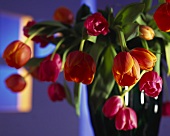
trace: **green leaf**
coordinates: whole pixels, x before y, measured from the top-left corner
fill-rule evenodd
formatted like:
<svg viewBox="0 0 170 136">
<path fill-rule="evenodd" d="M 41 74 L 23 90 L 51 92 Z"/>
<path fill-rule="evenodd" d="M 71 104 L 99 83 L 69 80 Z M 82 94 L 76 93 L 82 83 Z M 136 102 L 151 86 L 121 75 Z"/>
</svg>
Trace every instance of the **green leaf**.
<svg viewBox="0 0 170 136">
<path fill-rule="evenodd" d="M 166 42 L 168 43 L 165 45 L 165 48 L 166 60 L 168 67 L 168 73 L 167 73 L 169 77 L 170 73 L 170 42 Z"/>
<path fill-rule="evenodd" d="M 170 34 L 159 30 L 155 30 L 154 33 L 155 31 L 155 37 L 161 38 L 165 41 L 170 42 Z"/>
<path fill-rule="evenodd" d="M 155 51 L 158 53 L 156 54 L 157 60 L 155 65 L 154 70 L 155 71 L 160 75 L 160 70 L 161 66 L 160 68 L 161 58 L 161 53 L 160 55 L 161 51 L 161 45 L 157 42 L 155 42 L 154 48 L 155 46 L 154 51 Z"/>
<path fill-rule="evenodd" d="M 72 100 L 71 92 L 68 86 L 66 81 L 64 79 L 64 87 L 66 95 L 67 102 L 72 106 L 74 107 L 74 104 Z"/>
<path fill-rule="evenodd" d="M 144 11 L 147 12 L 150 10 L 153 2 L 153 0 L 143 0 L 143 3 L 145 3 L 145 6 Z"/>
<path fill-rule="evenodd" d="M 143 3 L 135 3 L 131 4 L 125 7 L 121 10 L 120 10 L 115 18 L 114 25 L 118 25 L 123 26 L 130 23 L 134 22 L 138 16 L 142 13 L 145 7 L 145 4 Z"/>
<path fill-rule="evenodd" d="M 131 24 L 126 24 L 128 25 L 124 26 L 122 30 L 125 36 L 126 41 L 128 41 L 138 36 L 139 36 L 139 25 L 136 23 L 129 23 Z"/>
<path fill-rule="evenodd" d="M 43 62 L 44 58 L 31 58 L 26 64 L 25 66 L 27 67 L 28 65 L 28 67 L 33 66 L 34 66 L 34 67 L 39 65 L 41 62 L 42 60 Z"/>
<path fill-rule="evenodd" d="M 74 83 L 74 100 L 76 112 L 77 115 L 80 116 L 80 103 L 81 93 L 80 90 L 81 92 L 80 88 L 81 84 L 79 83 Z"/>
<path fill-rule="evenodd" d="M 165 3 L 167 1 L 165 0 L 158 0 L 159 4 Z"/>
</svg>

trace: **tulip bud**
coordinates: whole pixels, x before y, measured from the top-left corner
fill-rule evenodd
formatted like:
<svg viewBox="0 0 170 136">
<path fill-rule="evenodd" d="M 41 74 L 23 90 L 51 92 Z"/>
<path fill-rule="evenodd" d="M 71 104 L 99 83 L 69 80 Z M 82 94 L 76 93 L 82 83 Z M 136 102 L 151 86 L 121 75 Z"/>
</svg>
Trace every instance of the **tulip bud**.
<svg viewBox="0 0 170 136">
<path fill-rule="evenodd" d="M 21 75 L 17 74 L 12 74 L 14 75 L 9 76 L 5 81 L 7 87 L 13 92 L 18 93 L 16 92 L 20 92 L 25 88 L 26 84 L 26 81 L 25 80 Z"/>
<path fill-rule="evenodd" d="M 113 119 L 111 118 L 115 118 L 114 117 L 123 106 L 123 100 L 121 96 L 113 96 L 107 100 L 104 105 L 102 109 L 103 114 L 108 118 Z"/>
<path fill-rule="evenodd" d="M 158 72 L 151 71 L 146 73 L 141 77 L 141 78 L 139 82 L 139 87 L 140 91 L 144 91 L 145 94 L 151 97 L 155 97 L 159 95 L 159 94 L 162 90 L 162 78 L 156 73 Z"/>
<path fill-rule="evenodd" d="M 139 27 L 140 35 L 139 36 L 144 39 L 147 40 L 152 40 L 153 39 L 155 35 L 154 31 L 151 27 L 142 25 Z"/>
<path fill-rule="evenodd" d="M 48 88 L 48 95 L 51 101 L 55 102 L 56 101 L 62 101 L 66 96 L 64 88 L 60 83 L 52 83 Z"/>
<path fill-rule="evenodd" d="M 54 20 L 67 24 L 72 24 L 74 20 L 74 15 L 73 14 L 68 8 L 64 7 L 60 7 L 56 9 L 53 16 Z"/>
<path fill-rule="evenodd" d="M 162 115 L 165 116 L 170 116 L 170 102 L 169 101 L 164 103 L 163 102 L 162 109 Z"/>
<path fill-rule="evenodd" d="M 8 45 L 3 54 L 3 58 L 4 58 L 6 62 L 9 66 L 17 68 L 17 69 L 20 68 L 26 64 L 31 57 L 31 50 L 29 46 L 28 46 L 24 43 L 18 40 L 14 41 Z"/>
<path fill-rule="evenodd" d="M 51 61 L 51 55 L 50 55 L 43 60 L 40 64 L 39 71 L 39 76 L 38 76 L 41 81 L 50 81 L 55 82 L 57 79 L 61 69 L 62 63 L 62 61 L 59 54 L 55 54 L 54 58 Z"/>
<path fill-rule="evenodd" d="M 79 83 L 81 82 L 85 84 L 91 84 L 94 78 L 94 76 L 96 69 L 96 65 L 92 57 L 86 53 L 79 51 L 75 51 L 70 53 L 69 54 L 66 59 L 66 61 L 64 67 L 64 75 L 66 80 L 69 81 L 73 81 Z"/>
<path fill-rule="evenodd" d="M 121 109 L 120 110 L 117 114 L 115 118 L 115 125 L 117 130 L 125 130 L 123 131 L 131 130 L 135 128 L 137 128 L 137 116 L 134 110 L 128 107 L 125 107 Z"/>
</svg>

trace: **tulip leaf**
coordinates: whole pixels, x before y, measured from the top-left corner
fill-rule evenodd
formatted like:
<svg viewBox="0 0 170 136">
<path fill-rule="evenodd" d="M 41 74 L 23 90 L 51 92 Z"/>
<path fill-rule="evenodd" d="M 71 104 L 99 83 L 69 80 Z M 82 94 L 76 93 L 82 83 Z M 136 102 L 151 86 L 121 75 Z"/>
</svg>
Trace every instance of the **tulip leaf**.
<svg viewBox="0 0 170 136">
<path fill-rule="evenodd" d="M 166 60 L 168 67 L 168 73 L 167 73 L 169 77 L 170 73 L 170 42 L 166 42 L 168 43 L 165 45 L 165 48 Z"/>
<path fill-rule="evenodd" d="M 145 4 L 143 3 L 132 3 L 134 4 L 130 4 L 122 9 L 123 10 L 120 10 L 115 18 L 114 25 L 118 25 L 125 26 L 123 25 L 128 24 L 134 22 L 138 16 L 142 13 L 145 7 Z"/>
<path fill-rule="evenodd" d="M 89 34 L 87 40 L 92 42 L 95 43 L 96 43 L 97 36 L 91 36 Z"/>
<path fill-rule="evenodd" d="M 91 100 L 92 108 L 96 111 L 98 107 L 104 100 L 108 98 L 114 86 L 115 82 L 115 81 L 113 77 L 112 71 L 113 59 L 115 57 L 116 53 L 113 47 L 114 46 L 108 46 L 104 52 L 104 53 L 101 59 L 101 64 L 99 66 L 99 71 L 97 73 L 94 81 L 91 88 Z"/>
<path fill-rule="evenodd" d="M 77 115 L 80 116 L 80 103 L 81 93 L 80 90 L 81 92 L 80 88 L 81 84 L 79 83 L 74 83 L 74 101 L 76 112 Z"/>
<path fill-rule="evenodd" d="M 28 67 L 26 66 L 31 67 L 29 66 L 34 66 L 34 67 L 39 65 L 42 60 L 43 62 L 44 58 L 31 58 L 26 64 L 25 66 Z"/>
<path fill-rule="evenodd" d="M 66 81 L 64 79 L 64 87 L 66 95 L 67 102 L 72 106 L 74 107 L 74 104 L 72 100 L 71 92 L 68 86 Z"/>
<path fill-rule="evenodd" d="M 153 0 L 143 0 L 143 3 L 145 3 L 145 7 L 144 11 L 147 12 L 150 10 L 153 2 Z"/>
<path fill-rule="evenodd" d="M 158 0 L 159 4 L 161 4 L 165 3 L 165 0 Z"/>
<path fill-rule="evenodd" d="M 161 38 L 166 41 L 169 42 L 170 42 L 170 34 L 167 33 L 159 30 L 155 30 L 155 37 Z"/>
</svg>

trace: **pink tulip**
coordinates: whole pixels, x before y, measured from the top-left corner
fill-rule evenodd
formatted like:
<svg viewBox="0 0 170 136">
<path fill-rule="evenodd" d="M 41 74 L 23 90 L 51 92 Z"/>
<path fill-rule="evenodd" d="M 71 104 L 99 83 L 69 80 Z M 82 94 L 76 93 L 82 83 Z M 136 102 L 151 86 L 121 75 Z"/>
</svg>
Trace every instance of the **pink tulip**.
<svg viewBox="0 0 170 136">
<path fill-rule="evenodd" d="M 115 118 L 114 117 L 123 106 L 123 100 L 121 96 L 113 96 L 107 100 L 104 105 L 102 110 L 104 115 L 108 118 L 113 119 L 111 118 Z"/>
<path fill-rule="evenodd" d="M 123 131 L 131 130 L 135 128 L 137 128 L 137 116 L 134 110 L 128 107 L 125 107 L 121 109 L 120 110 L 117 114 L 115 118 L 115 123 L 117 131 L 118 130 L 125 130 Z"/>
<path fill-rule="evenodd" d="M 162 108 L 162 115 L 165 116 L 170 116 L 170 101 L 163 103 Z"/>
</svg>

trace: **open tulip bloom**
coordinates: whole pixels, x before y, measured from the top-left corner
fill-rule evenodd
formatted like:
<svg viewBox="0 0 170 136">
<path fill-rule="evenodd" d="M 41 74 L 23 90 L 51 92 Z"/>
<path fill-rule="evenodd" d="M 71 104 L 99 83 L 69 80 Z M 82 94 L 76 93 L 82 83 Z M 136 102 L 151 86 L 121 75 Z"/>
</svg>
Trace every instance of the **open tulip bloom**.
<svg viewBox="0 0 170 136">
<path fill-rule="evenodd" d="M 166 78 L 161 78 L 170 74 L 170 34 L 168 33 L 170 29 L 170 1 L 163 2 L 158 0 L 159 5 L 152 15 L 152 0 L 142 0 L 142 2 L 134 3 L 124 6 L 115 16 L 112 7 L 108 7 L 104 10 L 99 10 L 92 14 L 89 7 L 85 4 L 80 7 L 75 18 L 70 9 L 62 6 L 56 9 L 53 16 L 53 20 L 38 22 L 34 20 L 28 22 L 23 29 L 24 35 L 29 38 L 25 42 L 17 40 L 10 43 L 4 51 L 3 58 L 9 66 L 16 68 L 26 67 L 32 76 L 41 81 L 49 82 L 48 94 L 50 99 L 54 102 L 60 101 L 66 99 L 70 105 L 74 107 L 78 116 L 80 113 L 80 98 L 81 84 L 87 85 L 88 97 L 89 106 L 92 124 L 96 128 L 94 133 L 106 136 L 117 135 L 124 136 L 124 131 L 129 132 L 135 136 L 143 136 L 145 132 L 150 136 L 156 136 L 159 129 L 147 124 L 157 124 L 153 121 L 160 119 L 161 113 L 157 114 L 152 109 L 155 104 L 162 106 L 161 92 Z M 26 44 L 30 40 L 39 43 L 40 47 L 44 47 L 51 43 L 55 46 L 54 52 L 43 58 L 39 58 L 31 57 L 31 52 L 30 47 Z M 7 87 L 14 92 L 20 92 L 25 86 L 25 79 L 16 75 L 9 77 L 6 81 Z M 65 81 L 59 85 L 58 80 L 59 75 L 62 71 Z M 68 82 L 74 82 L 74 89 L 69 89 Z M 129 103 L 125 102 L 125 95 L 129 93 Z M 169 115 L 167 108 L 169 105 L 164 107 L 164 113 Z M 12 82 L 16 78 L 18 87 L 15 87 Z M 151 131 L 144 131 L 145 127 Z M 145 95 L 140 99 L 142 93 Z M 149 115 L 153 116 L 150 119 Z M 101 117 L 103 119 L 97 119 Z"/>
</svg>

